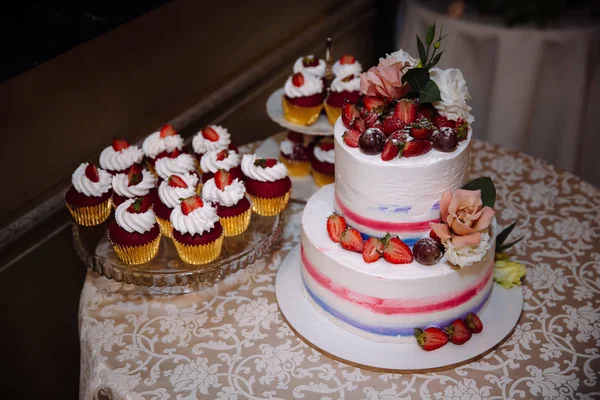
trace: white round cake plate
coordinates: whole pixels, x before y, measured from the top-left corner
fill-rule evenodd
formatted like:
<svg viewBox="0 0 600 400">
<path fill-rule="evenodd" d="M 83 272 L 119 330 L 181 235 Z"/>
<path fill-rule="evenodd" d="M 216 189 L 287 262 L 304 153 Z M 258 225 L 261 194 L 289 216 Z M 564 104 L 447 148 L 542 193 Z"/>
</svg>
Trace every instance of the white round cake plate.
<svg viewBox="0 0 600 400">
<path fill-rule="evenodd" d="M 336 325 L 314 308 L 307 298 L 301 276 L 300 246 L 296 246 L 287 256 L 282 263 L 277 274 L 276 285 L 276 295 L 281 311 L 293 329 L 302 337 L 319 350 L 350 364 L 386 370 L 415 372 L 445 369 L 473 361 L 498 345 L 511 335 L 521 313 L 523 302 L 522 292 L 520 286 L 507 291 L 495 283 L 487 306 L 480 316 L 484 329 L 482 333 L 473 335 L 469 341 L 461 346 L 450 343 L 438 350 L 427 352 L 421 349 L 415 342 L 404 344 L 392 344 L 372 341 L 353 334 Z"/>
<path fill-rule="evenodd" d="M 287 129 L 309 135 L 323 135 L 328 136 L 333 135 L 333 126 L 329 124 L 328 120 L 325 114 L 321 113 L 316 123 L 312 125 L 308 126 L 294 124 L 286 120 L 283 115 L 282 101 L 282 97 L 284 93 L 284 88 L 280 88 L 271 94 L 267 101 L 266 106 L 268 116 L 275 122 L 281 126 Z"/>
<path fill-rule="evenodd" d="M 300 201 L 307 202 L 309 198 L 319 190 L 319 189 L 311 175 L 301 177 L 297 177 L 291 176 L 292 185 L 293 191 L 292 189 L 291 199 Z M 256 155 L 263 158 L 273 158 L 278 159 L 280 150 L 280 143 L 285 137 L 285 133 L 272 136 L 265 140 L 255 151 Z"/>
</svg>

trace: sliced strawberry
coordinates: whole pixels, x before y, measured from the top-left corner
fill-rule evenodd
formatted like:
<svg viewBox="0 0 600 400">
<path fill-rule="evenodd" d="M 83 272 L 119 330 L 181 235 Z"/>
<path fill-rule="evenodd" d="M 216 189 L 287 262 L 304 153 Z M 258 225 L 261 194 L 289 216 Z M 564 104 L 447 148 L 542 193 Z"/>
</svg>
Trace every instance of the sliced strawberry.
<svg viewBox="0 0 600 400">
<path fill-rule="evenodd" d="M 181 204 L 181 208 L 184 215 L 188 215 L 189 214 L 193 211 L 198 208 L 203 207 L 203 202 L 202 200 L 199 196 L 196 195 L 192 196 L 182 200 Z"/>
<path fill-rule="evenodd" d="M 277 160 L 275 159 L 256 159 L 254 163 L 255 166 L 258 166 L 264 168 L 270 168 L 276 165 L 277 164 Z"/>
<path fill-rule="evenodd" d="M 229 155 L 229 151 L 228 149 L 224 149 L 218 152 L 216 157 L 217 161 L 222 161 L 226 159 Z"/>
<path fill-rule="evenodd" d="M 401 240 L 397 237 L 391 237 L 388 233 L 382 240 L 384 245 L 383 252 L 383 256 L 385 260 L 391 263 L 396 264 L 407 264 L 413 262 L 413 255 L 409 247 Z"/>
<path fill-rule="evenodd" d="M 114 137 L 112 142 L 112 146 L 115 151 L 121 151 L 129 147 L 130 145 L 127 140 Z"/>
<path fill-rule="evenodd" d="M 347 228 L 347 224 L 344 217 L 336 213 L 333 213 L 328 217 L 326 226 L 328 234 L 332 241 L 339 243 L 341 236 Z"/>
<path fill-rule="evenodd" d="M 329 141 L 321 141 L 318 146 L 321 150 L 326 151 L 332 150 L 334 149 L 334 145 L 333 142 Z"/>
<path fill-rule="evenodd" d="M 388 138 L 388 140 L 396 140 L 402 143 L 407 143 L 410 137 L 409 133 L 407 131 L 403 130 L 399 130 L 391 134 Z"/>
<path fill-rule="evenodd" d="M 449 326 L 444 329 L 445 332 L 448 336 L 449 340 L 453 343 L 457 345 L 461 345 L 467 342 L 471 338 L 472 334 L 463 320 L 457 319 Z"/>
<path fill-rule="evenodd" d="M 351 103 L 345 103 L 342 108 L 342 115 L 341 113 L 343 125 L 347 128 L 351 128 L 353 123 L 355 119 L 360 117 L 360 112 L 356 105 Z"/>
<path fill-rule="evenodd" d="M 364 121 L 365 121 L 366 128 L 371 128 L 376 127 L 380 124 L 379 120 L 379 116 L 376 112 L 372 111 L 365 115 Z"/>
<path fill-rule="evenodd" d="M 466 139 L 468 135 L 469 127 L 469 123 L 466 121 L 459 118 L 456 122 L 456 132 L 458 140 L 461 141 Z"/>
<path fill-rule="evenodd" d="M 357 148 L 358 144 L 359 138 L 361 134 L 358 130 L 352 129 L 351 130 L 347 130 L 343 135 L 343 139 L 345 144 L 353 148 Z"/>
<path fill-rule="evenodd" d="M 404 143 L 399 141 L 395 139 L 391 139 L 386 141 L 384 148 L 381 154 L 381 159 L 384 161 L 389 161 L 398 157 L 398 155 L 404 147 Z"/>
<path fill-rule="evenodd" d="M 420 104 L 417 109 L 416 116 L 416 120 L 418 121 L 423 120 L 427 120 L 431 121 L 434 116 L 437 112 L 436 110 L 431 104 L 427 103 L 428 104 Z"/>
<path fill-rule="evenodd" d="M 168 184 L 170 187 L 181 188 L 188 188 L 187 184 L 180 176 L 176 175 L 171 175 L 168 179 Z"/>
<path fill-rule="evenodd" d="M 219 140 L 219 135 L 215 129 L 210 126 L 206 126 L 202 131 L 202 137 L 212 142 L 215 142 Z"/>
<path fill-rule="evenodd" d="M 362 133 L 366 130 L 366 125 L 365 121 L 361 118 L 356 118 L 353 123 L 351 127 L 351 128 L 356 130 Z"/>
<path fill-rule="evenodd" d="M 426 351 L 430 351 L 435 350 L 442 347 L 448 343 L 448 337 L 444 331 L 438 328 L 434 327 L 430 327 L 423 330 L 416 327 L 414 331 L 414 335 L 419 345 L 422 349 Z"/>
<path fill-rule="evenodd" d="M 168 136 L 173 136 L 177 134 L 172 124 L 167 124 L 163 126 L 160 131 L 160 137 L 163 138 L 167 137 Z"/>
<path fill-rule="evenodd" d="M 415 100 L 409 99 L 401 99 L 396 105 L 394 111 L 394 115 L 402 121 L 406 123 L 406 124 L 413 123 L 416 119 L 417 104 L 416 104 Z"/>
<path fill-rule="evenodd" d="M 176 148 L 174 148 L 170 153 L 166 153 L 165 157 L 166 156 L 168 158 L 177 158 L 182 152 L 180 149 Z"/>
<path fill-rule="evenodd" d="M 447 127 L 456 128 L 456 124 L 455 121 L 448 120 L 447 118 L 443 116 L 438 114 L 433 117 L 432 121 L 435 126 L 439 129 L 445 127 Z"/>
<path fill-rule="evenodd" d="M 232 174 L 227 171 L 223 170 L 219 170 L 215 173 L 214 177 L 215 183 L 218 189 L 222 191 L 225 190 L 225 187 L 231 184 L 232 184 L 234 179 Z"/>
<path fill-rule="evenodd" d="M 95 182 L 99 182 L 100 179 L 97 167 L 93 164 L 91 163 L 86 166 L 85 171 L 85 175 L 90 181 Z"/>
<path fill-rule="evenodd" d="M 150 196 L 146 196 L 142 197 L 139 197 L 135 198 L 135 199 L 127 209 L 127 212 L 132 213 L 143 213 L 147 212 L 152 204 L 152 202 Z"/>
<path fill-rule="evenodd" d="M 417 123 L 413 123 L 410 128 L 410 133 L 413 138 L 420 140 L 429 140 L 432 135 L 434 130 L 434 126 L 426 121 L 422 121 Z"/>
<path fill-rule="evenodd" d="M 365 96 L 363 99 L 363 104 L 366 110 L 369 111 L 374 111 L 378 113 L 380 115 L 385 107 L 385 100 L 381 98 L 373 96 Z"/>
<path fill-rule="evenodd" d="M 363 258 L 366 263 L 371 263 L 376 261 L 381 258 L 382 254 L 383 247 L 384 247 L 382 242 L 379 238 L 371 237 L 364 243 L 363 251 L 362 252 Z"/>
<path fill-rule="evenodd" d="M 355 57 L 351 55 L 345 54 L 347 55 L 343 55 L 340 59 L 340 64 L 354 64 L 356 61 Z"/>
<path fill-rule="evenodd" d="M 292 84 L 297 87 L 300 87 L 304 85 L 305 78 L 301 72 L 297 73 L 292 76 Z"/>
<path fill-rule="evenodd" d="M 313 56 L 305 56 L 307 57 L 303 57 L 302 63 L 304 67 L 314 67 L 319 65 L 319 60 Z"/>
<path fill-rule="evenodd" d="M 342 234 L 340 238 L 340 243 L 342 247 L 346 250 L 356 252 L 361 254 L 363 249 L 364 241 L 361 235 L 356 229 L 348 227 Z"/>
<path fill-rule="evenodd" d="M 478 333 L 482 332 L 483 328 L 483 325 L 480 319 L 477 315 L 473 313 L 469 313 L 465 318 L 465 321 L 466 325 L 470 332 L 474 333 Z"/>
<path fill-rule="evenodd" d="M 142 166 L 138 164 L 133 164 L 129 169 L 127 174 L 128 180 L 128 186 L 132 186 L 136 185 L 142 181 L 143 177 L 142 170 Z"/>
<path fill-rule="evenodd" d="M 399 130 L 403 130 L 406 125 L 406 123 L 405 123 L 398 118 L 393 115 L 390 115 L 383 120 L 382 128 L 382 132 L 386 135 L 386 137 Z"/>
<path fill-rule="evenodd" d="M 422 155 L 428 153 L 432 149 L 432 145 L 430 141 L 426 140 L 413 140 L 405 144 L 403 151 L 402 156 L 407 157 L 414 157 Z"/>
<path fill-rule="evenodd" d="M 442 243 L 441 239 L 439 237 L 435 232 L 434 230 L 431 230 L 429 234 L 430 238 L 434 239 L 440 246 Z"/>
</svg>

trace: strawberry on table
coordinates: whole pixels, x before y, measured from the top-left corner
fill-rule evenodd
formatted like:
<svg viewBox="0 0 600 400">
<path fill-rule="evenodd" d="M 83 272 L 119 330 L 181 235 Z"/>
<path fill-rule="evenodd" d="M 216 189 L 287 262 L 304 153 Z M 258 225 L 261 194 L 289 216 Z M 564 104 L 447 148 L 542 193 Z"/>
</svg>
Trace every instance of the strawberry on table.
<svg viewBox="0 0 600 400">
<path fill-rule="evenodd" d="M 358 130 L 352 129 L 346 131 L 343 135 L 343 139 L 345 144 L 353 148 L 357 148 L 358 144 L 359 138 L 361 134 Z"/>
<path fill-rule="evenodd" d="M 414 328 L 414 335 L 419 345 L 423 350 L 428 351 L 432 351 L 438 349 L 442 347 L 448 343 L 448 337 L 444 331 L 438 328 L 434 327 L 430 327 L 425 329 Z"/>
<path fill-rule="evenodd" d="M 466 325 L 470 332 L 475 333 L 480 333 L 483 329 L 483 325 L 480 319 L 477 315 L 473 313 L 469 313 L 465 318 L 465 321 Z"/>
<path fill-rule="evenodd" d="M 333 213 L 328 217 L 326 225 L 328 234 L 332 241 L 339 243 L 342 235 L 347 228 L 347 224 L 344 217 L 336 213 Z"/>
<path fill-rule="evenodd" d="M 402 240 L 397 237 L 392 237 L 388 233 L 382 240 L 384 245 L 383 252 L 383 256 L 385 260 L 393 264 L 407 264 L 413 262 L 413 255 L 410 249 Z"/>
<path fill-rule="evenodd" d="M 354 228 L 348 227 L 342 234 L 340 238 L 340 243 L 342 247 L 346 250 L 356 252 L 361 254 L 363 249 L 364 241 L 360 233 Z"/>
<path fill-rule="evenodd" d="M 115 151 L 121 151 L 129 147 L 130 145 L 127 140 L 115 137 L 112 142 L 112 146 Z"/>
<path fill-rule="evenodd" d="M 405 144 L 402 154 L 403 157 L 414 157 L 422 155 L 428 153 L 432 149 L 432 145 L 430 141 L 426 140 L 413 140 Z"/>
<path fill-rule="evenodd" d="M 448 339 L 454 344 L 461 345 L 467 342 L 471 338 L 472 334 L 463 320 L 458 319 L 454 321 L 453 320 L 452 324 L 444 329 L 445 333 L 448 335 Z"/>
<path fill-rule="evenodd" d="M 396 105 L 394 111 L 394 115 L 399 119 L 405 123 L 408 124 L 415 122 L 416 118 L 417 105 L 415 100 L 411 99 L 401 99 Z"/>
<path fill-rule="evenodd" d="M 202 200 L 199 196 L 195 195 L 182 200 L 181 207 L 181 209 L 184 215 L 188 215 L 189 214 L 193 211 L 198 208 L 200 208 L 204 205 Z"/>
<path fill-rule="evenodd" d="M 163 126 L 160 131 L 160 137 L 163 138 L 176 135 L 177 133 L 174 128 L 172 124 L 167 124 Z"/>
<path fill-rule="evenodd" d="M 215 173 L 214 177 L 215 183 L 218 189 L 222 191 L 225 190 L 226 186 L 227 186 L 233 183 L 233 177 L 231 173 L 227 171 L 223 170 L 219 170 Z"/>
<path fill-rule="evenodd" d="M 364 261 L 367 263 L 371 263 L 376 261 L 381 258 L 382 255 L 383 245 L 382 241 L 378 238 L 372 237 L 365 241 L 362 253 Z"/>
</svg>

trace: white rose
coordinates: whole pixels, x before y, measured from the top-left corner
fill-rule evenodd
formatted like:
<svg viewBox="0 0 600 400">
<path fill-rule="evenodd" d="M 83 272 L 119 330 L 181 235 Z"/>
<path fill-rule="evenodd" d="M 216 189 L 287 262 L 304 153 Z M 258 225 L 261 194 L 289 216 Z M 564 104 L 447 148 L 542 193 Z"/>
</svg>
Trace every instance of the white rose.
<svg viewBox="0 0 600 400">
<path fill-rule="evenodd" d="M 486 232 L 482 232 L 480 243 L 476 246 L 468 246 L 457 248 L 452 244 L 452 240 L 447 240 L 443 243 L 445 248 L 445 258 L 451 263 L 463 267 L 471 265 L 482 260 L 491 246 L 490 241 L 490 235 Z"/>
<path fill-rule="evenodd" d="M 379 61 L 381 65 L 383 60 L 388 60 L 392 59 L 397 62 L 408 63 L 408 67 L 404 68 L 403 71 L 404 72 L 409 69 L 414 67 L 420 63 L 420 60 L 414 58 L 408 53 L 401 49 L 397 51 L 387 55 L 385 59 L 381 57 Z"/>
<path fill-rule="evenodd" d="M 439 114 L 450 120 L 457 121 L 459 118 L 468 121 L 470 125 L 474 120 L 470 113 L 472 108 L 465 101 L 471 99 L 465 80 L 460 70 L 452 68 L 444 70 L 435 67 L 430 70 L 430 77 L 439 87 L 442 101 L 432 103 L 437 110 Z"/>
</svg>

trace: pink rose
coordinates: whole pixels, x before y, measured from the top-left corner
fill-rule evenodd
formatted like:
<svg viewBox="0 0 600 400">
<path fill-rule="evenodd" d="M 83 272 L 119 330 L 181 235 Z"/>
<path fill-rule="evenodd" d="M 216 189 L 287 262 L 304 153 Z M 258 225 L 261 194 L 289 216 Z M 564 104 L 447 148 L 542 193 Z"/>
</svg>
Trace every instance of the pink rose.
<svg viewBox="0 0 600 400">
<path fill-rule="evenodd" d="M 430 223 L 431 227 L 439 238 L 443 241 L 450 239 L 456 247 L 475 246 L 479 244 L 481 240 L 481 234 L 480 232 L 488 228 L 495 214 L 494 210 L 487 206 L 483 207 L 481 197 L 481 190 L 474 191 L 459 189 L 454 192 L 444 192 L 440 201 L 441 223 Z"/>
<path fill-rule="evenodd" d="M 403 75 L 402 71 L 404 64 L 400 62 L 391 63 L 390 61 L 384 60 L 376 67 L 371 67 L 367 72 L 360 74 L 360 84 L 361 92 L 365 95 L 379 97 L 388 100 L 393 100 L 398 99 L 406 95 L 410 91 L 410 87 L 407 83 L 403 84 L 401 80 Z"/>
</svg>

